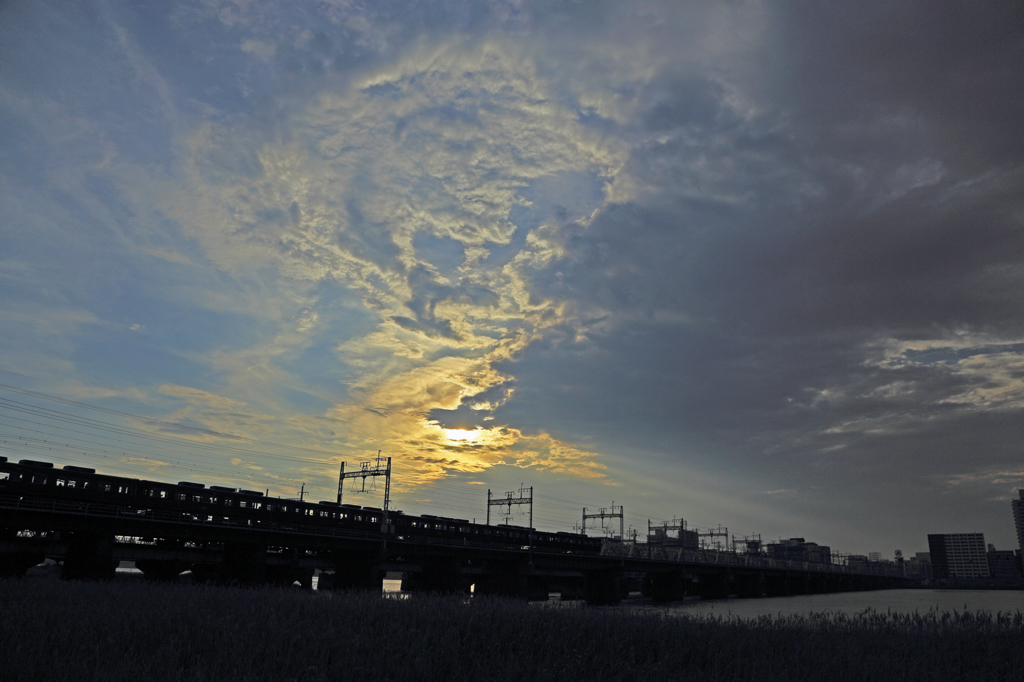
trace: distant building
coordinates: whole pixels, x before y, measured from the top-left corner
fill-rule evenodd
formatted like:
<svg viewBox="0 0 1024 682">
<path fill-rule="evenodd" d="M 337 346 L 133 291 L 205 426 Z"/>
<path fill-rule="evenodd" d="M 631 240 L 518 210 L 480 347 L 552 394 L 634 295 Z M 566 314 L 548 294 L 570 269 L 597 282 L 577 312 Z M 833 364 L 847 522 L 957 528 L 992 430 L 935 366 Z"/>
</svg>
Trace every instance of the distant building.
<svg viewBox="0 0 1024 682">
<path fill-rule="evenodd" d="M 904 574 L 907 578 L 919 580 L 928 580 L 933 578 L 930 559 L 928 553 L 917 553 L 916 556 L 904 560 Z"/>
<path fill-rule="evenodd" d="M 869 562 L 877 562 L 881 561 L 881 552 L 869 552 L 868 556 Z"/>
<path fill-rule="evenodd" d="M 1018 549 L 1024 552 L 1024 489 L 1018 489 L 1020 499 L 1012 500 L 1011 502 L 1018 542 Z"/>
<path fill-rule="evenodd" d="M 983 533 L 963 533 L 961 534 L 929 534 L 928 539 L 934 579 L 990 577 L 988 560 Z"/>
<path fill-rule="evenodd" d="M 675 526 L 668 526 L 667 524 L 662 526 L 651 526 L 649 529 L 648 540 L 648 544 L 657 546 L 690 549 L 699 549 L 699 537 L 698 532 Z"/>
<path fill-rule="evenodd" d="M 802 538 L 791 538 L 787 540 L 782 540 L 778 543 L 771 543 L 766 546 L 769 557 L 778 559 L 827 564 L 831 564 L 831 552 L 830 547 L 811 542 L 807 542 Z"/>
<path fill-rule="evenodd" d="M 989 544 L 987 554 L 989 571 L 991 577 L 1020 577 L 1017 559 L 1016 552 L 1012 550 L 996 550 L 992 544 Z"/>
</svg>

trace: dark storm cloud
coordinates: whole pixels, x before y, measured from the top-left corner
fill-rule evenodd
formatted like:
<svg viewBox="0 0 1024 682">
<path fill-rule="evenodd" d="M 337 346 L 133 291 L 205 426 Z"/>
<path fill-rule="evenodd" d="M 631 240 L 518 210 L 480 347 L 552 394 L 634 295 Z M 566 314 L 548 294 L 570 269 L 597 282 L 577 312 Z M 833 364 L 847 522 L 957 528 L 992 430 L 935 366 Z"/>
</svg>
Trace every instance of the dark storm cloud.
<svg viewBox="0 0 1024 682">
<path fill-rule="evenodd" d="M 772 487 L 819 488 L 841 477 L 846 495 L 908 511 L 917 503 L 953 519 L 934 504 L 958 473 L 977 480 L 1021 460 L 1020 339 L 1024 332 L 1024 133 L 1024 33 L 1019 10 L 1004 4 L 873 4 L 857 6 L 782 3 L 770 12 L 772 39 L 757 69 L 734 77 L 688 73 L 676 64 L 641 89 L 629 168 L 653 192 L 630 203 L 610 206 L 588 226 L 567 226 L 566 256 L 534 281 L 537 295 L 573 300 L 586 341 L 563 339 L 530 349 L 506 370 L 515 376 L 515 398 L 495 415 L 524 424 L 555 413 L 570 437 L 584 433 L 621 448 L 643 446 Z M 956 357 L 944 363 L 922 360 L 927 349 L 882 359 L 885 344 L 916 343 Z M 954 348 L 938 342 L 959 337 L 989 338 L 997 347 L 968 339 Z M 957 363 L 971 357 L 987 359 L 986 366 Z M 979 399 L 1005 389 L 1013 398 Z"/>
<path fill-rule="evenodd" d="M 827 150 L 837 129 L 888 112 L 909 112 L 917 117 L 942 153 L 944 162 L 970 172 L 982 172 L 994 166 L 1019 162 L 1024 154 L 1024 96 L 1019 85 L 1024 63 L 1024 15 L 1014 3 L 992 2 L 966 3 L 947 1 L 935 3 L 873 2 L 850 5 L 839 3 L 776 3 L 774 27 L 779 43 L 777 78 L 766 80 L 782 96 L 795 103 L 803 122 L 826 136 L 820 142 Z M 859 150 L 868 153 L 885 153 L 872 144 Z"/>
</svg>

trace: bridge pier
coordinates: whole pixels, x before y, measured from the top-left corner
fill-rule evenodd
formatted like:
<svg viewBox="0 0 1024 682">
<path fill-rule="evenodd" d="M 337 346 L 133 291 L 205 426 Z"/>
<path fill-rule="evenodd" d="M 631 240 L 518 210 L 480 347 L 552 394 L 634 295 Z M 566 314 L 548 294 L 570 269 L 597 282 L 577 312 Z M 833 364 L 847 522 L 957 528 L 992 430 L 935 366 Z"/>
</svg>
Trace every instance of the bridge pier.
<svg viewBox="0 0 1024 682">
<path fill-rule="evenodd" d="M 809 576 L 803 573 L 789 575 L 789 588 L 790 594 L 797 595 L 804 595 L 810 593 Z"/>
<path fill-rule="evenodd" d="M 549 581 L 548 576 L 540 574 L 531 574 L 527 576 L 527 601 L 547 601 L 549 597 Z"/>
<path fill-rule="evenodd" d="M 267 573 L 267 547 L 256 543 L 240 542 L 229 542 L 224 544 L 224 555 L 220 573 L 220 581 L 227 584 L 250 585 L 260 585 L 266 583 Z"/>
<path fill-rule="evenodd" d="M 699 591 L 701 599 L 727 599 L 729 594 L 728 585 L 728 574 L 724 572 L 712 574 L 701 574 L 699 577 Z"/>
<path fill-rule="evenodd" d="M 590 604 L 618 604 L 625 595 L 624 573 L 620 566 L 613 569 L 595 570 L 585 571 L 585 600 Z"/>
<path fill-rule="evenodd" d="M 305 589 L 312 589 L 312 580 L 314 573 L 314 569 L 310 567 L 305 567 L 290 565 L 266 565 L 266 582 L 272 585 L 284 587 L 291 587 L 296 581 Z"/>
<path fill-rule="evenodd" d="M 34 566 L 38 565 L 46 560 L 46 552 L 41 550 L 16 544 L 13 540 L 15 536 L 12 533 L 8 541 L 6 535 L 0 532 L 0 578 L 22 578 Z"/>
<path fill-rule="evenodd" d="M 843 575 L 833 575 L 828 577 L 829 592 L 847 592 L 852 590 L 852 582 L 849 576 Z"/>
<path fill-rule="evenodd" d="M 662 602 L 683 600 L 686 593 L 686 575 L 682 568 L 664 572 L 650 572 L 645 575 L 642 593 L 656 601 Z"/>
<path fill-rule="evenodd" d="M 770 597 L 781 596 L 788 596 L 790 593 L 789 581 L 788 574 L 770 574 L 765 576 L 765 594 Z"/>
<path fill-rule="evenodd" d="M 738 596 L 745 598 L 757 598 L 763 596 L 765 589 L 765 577 L 763 572 L 746 574 L 739 574 L 734 576 L 735 585 Z"/>
<path fill-rule="evenodd" d="M 164 560 L 148 559 L 139 559 L 135 561 L 135 567 L 143 573 L 146 579 L 151 580 L 168 582 L 177 580 L 179 575 L 190 568 L 190 564 L 184 561 L 173 559 Z"/>
<path fill-rule="evenodd" d="M 410 592 L 458 593 L 468 592 L 468 584 L 463 576 L 462 565 L 458 559 L 450 558 L 435 558 L 423 562 L 421 571 L 407 573 L 402 582 L 402 590 Z"/>
<path fill-rule="evenodd" d="M 321 574 L 317 589 L 330 590 L 364 590 L 381 591 L 383 586 L 383 573 L 380 563 L 380 555 L 375 551 L 369 552 L 336 552 L 331 555 L 335 568 L 333 574 L 329 573 Z"/>
<path fill-rule="evenodd" d="M 579 600 L 585 598 L 585 578 L 579 577 L 562 576 L 554 580 L 549 587 L 560 594 L 560 599 L 565 601 L 572 600 Z"/>
<path fill-rule="evenodd" d="M 529 594 L 528 578 L 526 567 L 515 561 L 490 561 L 485 564 L 483 573 L 478 578 L 474 592 L 475 595 L 496 595 L 520 598 L 528 598 Z"/>
<path fill-rule="evenodd" d="M 61 574 L 62 579 L 108 580 L 113 579 L 118 562 L 113 559 L 114 538 L 112 534 L 78 531 L 70 534 Z"/>
<path fill-rule="evenodd" d="M 44 554 L 30 553 L 22 553 L 18 554 L 10 554 L 0 557 L 0 578 L 13 577 L 24 577 L 29 569 L 43 562 L 46 558 Z"/>
</svg>

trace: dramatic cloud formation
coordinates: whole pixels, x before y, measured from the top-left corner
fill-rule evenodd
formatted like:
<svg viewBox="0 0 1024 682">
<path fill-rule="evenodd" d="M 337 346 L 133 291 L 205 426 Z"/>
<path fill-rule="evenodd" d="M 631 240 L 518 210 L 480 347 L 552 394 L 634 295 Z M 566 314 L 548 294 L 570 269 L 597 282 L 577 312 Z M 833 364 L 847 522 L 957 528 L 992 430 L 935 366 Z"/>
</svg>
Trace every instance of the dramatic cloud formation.
<svg viewBox="0 0 1024 682">
<path fill-rule="evenodd" d="M 1009 500 L 1023 484 L 1024 373 L 1024 19 L 1007 3 L 587 2 L 283 2 L 194 0 L 148 9 L 113 0 L 77 6 L 13 3 L 0 8 L 0 288 L 0 383 L 79 402 L 145 418 L 167 442 L 145 448 L 140 435 L 114 460 L 51 423 L 33 425 L 2 414 L 4 433 L 65 438 L 81 460 L 141 475 L 204 477 L 293 493 L 305 484 L 329 499 L 339 463 L 363 461 L 380 450 L 394 458 L 399 507 L 478 518 L 486 513 L 482 484 L 501 492 L 525 482 L 538 492 L 538 524 L 568 531 L 583 507 L 623 503 L 631 526 L 681 515 L 699 527 L 726 525 L 737 535 L 800 536 L 846 551 L 924 551 L 927 532 L 982 532 L 1001 549 L 1015 546 Z"/>
</svg>

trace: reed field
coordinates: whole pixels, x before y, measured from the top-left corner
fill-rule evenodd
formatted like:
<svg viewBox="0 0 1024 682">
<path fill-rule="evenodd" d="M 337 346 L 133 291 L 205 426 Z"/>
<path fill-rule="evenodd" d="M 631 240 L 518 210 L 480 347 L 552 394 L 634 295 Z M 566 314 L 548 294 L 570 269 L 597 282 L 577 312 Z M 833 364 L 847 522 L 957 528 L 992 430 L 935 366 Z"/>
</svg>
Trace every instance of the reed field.
<svg viewBox="0 0 1024 682">
<path fill-rule="evenodd" d="M 659 615 L 612 608 L 538 606 L 510 600 L 420 596 L 405 600 L 387 599 L 376 593 L 324 593 L 282 589 L 251 589 L 137 582 L 89 583 L 31 579 L 0 580 L 0 680 L 204 681 L 255 680 L 451 681 L 642 680 L 828 680 L 987 681 L 1024 679 L 1024 616 L 1020 614 L 975 615 L 968 613 L 903 615 L 869 612 L 853 616 L 807 616 L 747 620 Z"/>
</svg>

